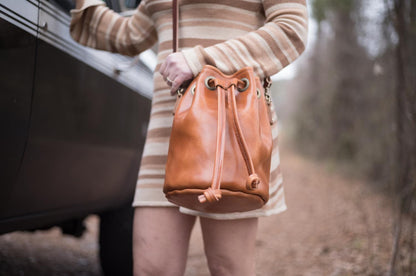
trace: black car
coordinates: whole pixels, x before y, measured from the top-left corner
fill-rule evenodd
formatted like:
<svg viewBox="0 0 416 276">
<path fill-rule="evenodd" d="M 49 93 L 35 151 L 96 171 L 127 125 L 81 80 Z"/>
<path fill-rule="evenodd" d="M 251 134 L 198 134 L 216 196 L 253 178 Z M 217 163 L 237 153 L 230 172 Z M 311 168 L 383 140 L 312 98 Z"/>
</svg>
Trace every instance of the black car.
<svg viewBox="0 0 416 276">
<path fill-rule="evenodd" d="M 68 28 L 70 20 L 69 11 L 74 1 L 64 0 L 0 0 L 0 195 L 0 234 L 21 230 L 45 229 L 52 226 L 60 226 L 64 233 L 80 236 L 83 231 L 83 219 L 90 214 L 99 214 L 101 219 L 100 234 L 100 253 L 103 270 L 108 275 L 117 270 L 117 275 L 131 274 L 131 234 L 133 210 L 131 206 L 149 117 L 152 88 L 152 69 L 146 63 L 144 57 L 134 59 L 136 66 L 126 66 L 133 60 L 127 57 L 87 48 L 75 43 L 70 37 Z M 108 5 L 117 10 L 123 8 L 118 1 L 107 1 Z"/>
</svg>

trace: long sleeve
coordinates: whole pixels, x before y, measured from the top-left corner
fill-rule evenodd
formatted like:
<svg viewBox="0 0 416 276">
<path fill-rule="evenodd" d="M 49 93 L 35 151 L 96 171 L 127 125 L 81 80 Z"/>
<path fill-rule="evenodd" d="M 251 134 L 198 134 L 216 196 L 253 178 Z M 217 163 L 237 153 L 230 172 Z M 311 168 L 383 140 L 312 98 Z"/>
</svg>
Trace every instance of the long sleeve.
<svg viewBox="0 0 416 276">
<path fill-rule="evenodd" d="M 71 10 L 72 19 L 70 26 L 70 32 L 73 39 L 81 44 L 89 47 L 132 56 L 136 55 L 152 46 L 157 40 L 157 34 L 152 20 L 148 14 L 145 5 L 145 1 L 142 1 L 132 17 L 126 18 L 121 16 L 105 6 L 103 2 L 99 0 L 84 0 L 78 9 Z"/>
<path fill-rule="evenodd" d="M 304 50 L 306 45 L 308 24 L 306 2 L 305 0 L 263 0 L 263 5 L 265 17 L 265 24 L 261 28 L 236 38 L 220 43 L 205 48 L 199 45 L 182 51 L 194 75 L 196 75 L 201 71 L 203 66 L 207 64 L 216 66 L 225 73 L 232 73 L 237 70 L 250 65 L 260 77 L 270 76 L 278 72 L 297 58 Z"/>
</svg>

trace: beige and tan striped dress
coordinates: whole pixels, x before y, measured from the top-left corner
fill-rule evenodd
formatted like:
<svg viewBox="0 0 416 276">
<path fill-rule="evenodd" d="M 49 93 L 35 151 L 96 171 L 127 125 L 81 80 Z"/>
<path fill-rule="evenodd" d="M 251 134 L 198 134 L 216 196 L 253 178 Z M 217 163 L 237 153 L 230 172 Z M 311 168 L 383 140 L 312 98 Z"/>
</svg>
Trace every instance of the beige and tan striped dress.
<svg viewBox="0 0 416 276">
<path fill-rule="evenodd" d="M 224 72 L 230 74 L 243 67 L 251 66 L 261 78 L 275 74 L 298 57 L 304 51 L 307 35 L 307 12 L 305 0 L 180 0 L 179 33 L 179 46 L 194 75 L 197 75 L 205 64 L 214 65 Z M 105 7 L 101 0 L 85 0 L 80 8 L 72 11 L 71 34 L 76 41 L 87 46 L 128 55 L 136 55 L 158 42 L 158 50 L 157 61 L 159 66 L 172 51 L 172 0 L 143 0 L 132 17 L 124 18 Z M 173 120 L 172 111 L 176 98 L 171 96 L 168 87 L 159 73 L 155 73 L 151 115 L 134 199 L 133 206 L 174 206 L 166 200 L 162 191 L 171 125 Z M 264 216 L 281 212 L 286 209 L 277 141 L 278 134 L 277 123 L 272 128 L 274 145 L 272 160 L 270 186 L 270 201 L 261 209 L 243 213 L 221 214 L 206 214 L 182 208 L 180 212 L 219 219 L 231 219 Z"/>
</svg>

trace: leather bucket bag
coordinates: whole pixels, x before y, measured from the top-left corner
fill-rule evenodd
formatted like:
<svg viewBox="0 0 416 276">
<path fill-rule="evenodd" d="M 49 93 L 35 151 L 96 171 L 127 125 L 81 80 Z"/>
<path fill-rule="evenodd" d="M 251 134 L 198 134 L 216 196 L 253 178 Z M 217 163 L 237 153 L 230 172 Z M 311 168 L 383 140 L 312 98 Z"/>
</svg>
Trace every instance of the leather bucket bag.
<svg viewBox="0 0 416 276">
<path fill-rule="evenodd" d="M 270 106 L 271 102 L 268 90 L 270 83 L 266 78 L 264 88 L 251 67 L 244 68 L 231 75 L 226 75 L 213 66 L 206 65 L 195 79 L 190 83 L 185 92 L 179 90 L 175 109 L 166 167 L 166 174 L 164 186 L 164 193 L 169 201 L 180 206 L 199 211 L 217 213 L 240 212 L 261 208 L 268 200 L 271 157 L 272 148 L 271 119 Z M 173 3 L 176 8 L 176 17 L 174 12 L 174 46 L 175 52 L 177 45 L 177 3 Z"/>
</svg>

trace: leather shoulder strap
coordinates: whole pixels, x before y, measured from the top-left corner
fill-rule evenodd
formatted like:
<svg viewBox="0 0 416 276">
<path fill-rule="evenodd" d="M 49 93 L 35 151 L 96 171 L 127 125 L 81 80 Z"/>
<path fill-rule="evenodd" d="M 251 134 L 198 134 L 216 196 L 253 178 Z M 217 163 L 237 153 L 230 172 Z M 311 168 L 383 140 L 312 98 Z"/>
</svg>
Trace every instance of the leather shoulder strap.
<svg viewBox="0 0 416 276">
<path fill-rule="evenodd" d="M 172 44 L 173 52 L 177 52 L 178 48 L 178 23 L 179 9 L 178 0 L 173 0 L 172 3 L 172 16 L 173 20 L 172 23 L 173 37 Z"/>
</svg>

